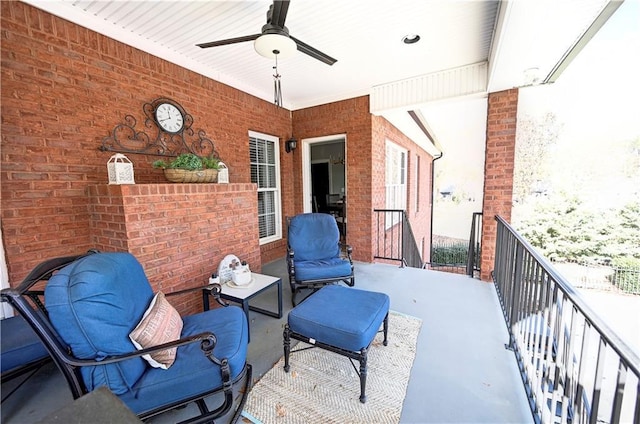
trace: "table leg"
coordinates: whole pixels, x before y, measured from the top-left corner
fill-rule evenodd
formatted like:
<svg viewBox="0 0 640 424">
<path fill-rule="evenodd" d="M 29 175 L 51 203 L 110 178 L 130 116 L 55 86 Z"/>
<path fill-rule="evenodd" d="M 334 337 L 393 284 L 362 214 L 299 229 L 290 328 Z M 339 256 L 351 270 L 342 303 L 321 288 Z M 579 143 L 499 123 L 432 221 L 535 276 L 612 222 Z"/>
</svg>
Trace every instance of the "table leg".
<svg viewBox="0 0 640 424">
<path fill-rule="evenodd" d="M 281 279 L 277 282 L 278 296 L 278 318 L 282 318 L 283 313 L 282 300 L 282 281 Z"/>
<path fill-rule="evenodd" d="M 248 342 L 250 342 L 250 325 L 249 306 L 248 299 L 244 299 L 242 302 L 242 308 L 246 316 L 247 320 Z"/>
</svg>

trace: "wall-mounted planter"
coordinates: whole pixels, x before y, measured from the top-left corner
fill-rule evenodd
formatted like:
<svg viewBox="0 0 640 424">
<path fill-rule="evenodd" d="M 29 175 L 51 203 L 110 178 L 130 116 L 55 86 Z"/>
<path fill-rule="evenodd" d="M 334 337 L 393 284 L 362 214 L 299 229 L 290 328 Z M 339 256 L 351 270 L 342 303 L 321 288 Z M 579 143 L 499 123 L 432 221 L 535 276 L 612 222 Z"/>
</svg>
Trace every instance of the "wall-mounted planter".
<svg viewBox="0 0 640 424">
<path fill-rule="evenodd" d="M 193 170 L 175 169 L 166 168 L 164 172 L 165 177 L 168 181 L 178 183 L 212 183 L 217 182 L 218 170 L 216 169 Z"/>
</svg>

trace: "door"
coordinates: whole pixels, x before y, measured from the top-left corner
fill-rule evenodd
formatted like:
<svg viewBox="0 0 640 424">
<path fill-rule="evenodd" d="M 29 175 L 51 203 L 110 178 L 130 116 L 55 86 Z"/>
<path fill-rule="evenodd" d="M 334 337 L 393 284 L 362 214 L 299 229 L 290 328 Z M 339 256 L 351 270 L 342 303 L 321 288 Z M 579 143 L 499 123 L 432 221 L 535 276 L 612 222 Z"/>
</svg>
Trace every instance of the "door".
<svg viewBox="0 0 640 424">
<path fill-rule="evenodd" d="M 332 174 L 332 161 L 331 154 L 332 152 L 334 161 L 339 160 L 342 166 L 341 169 L 342 175 L 339 179 L 334 176 L 334 185 L 342 184 L 336 192 L 346 195 L 347 176 L 346 161 L 346 134 L 337 134 L 333 135 L 311 138 L 303 138 L 300 142 L 302 153 L 302 187 L 303 213 L 314 212 L 313 204 L 314 206 L 313 195 L 316 194 L 316 201 L 326 204 L 326 194 L 331 194 Z M 317 173 L 323 173 L 322 184 L 327 184 L 327 187 L 314 187 L 313 175 L 317 172 L 314 168 L 318 169 Z M 326 151 L 317 153 L 316 147 L 325 146 L 334 146 L 340 145 L 339 155 L 336 151 L 330 152 Z M 319 190 L 321 194 L 314 193 Z M 312 146 L 314 151 L 312 156 Z"/>
<path fill-rule="evenodd" d="M 313 163 L 311 166 L 312 192 L 312 199 L 315 198 L 315 202 L 317 202 L 318 212 L 327 213 L 327 199 L 329 192 L 329 165 L 327 161 L 322 163 Z"/>
</svg>

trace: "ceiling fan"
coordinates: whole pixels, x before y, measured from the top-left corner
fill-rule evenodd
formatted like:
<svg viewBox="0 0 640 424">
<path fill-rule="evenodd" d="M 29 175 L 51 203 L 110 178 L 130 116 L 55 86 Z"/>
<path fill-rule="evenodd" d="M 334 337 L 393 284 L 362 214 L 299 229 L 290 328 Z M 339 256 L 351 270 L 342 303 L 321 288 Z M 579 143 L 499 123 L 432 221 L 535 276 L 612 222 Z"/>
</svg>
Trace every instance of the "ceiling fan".
<svg viewBox="0 0 640 424">
<path fill-rule="evenodd" d="M 289 35 L 289 29 L 284 26 L 290 2 L 289 0 L 274 0 L 267 13 L 267 23 L 261 28 L 261 33 L 228 39 L 198 44 L 197 46 L 203 48 L 207 48 L 255 40 L 254 45 L 255 50 L 261 55 L 268 58 L 272 58 L 277 57 L 281 58 L 286 57 L 292 54 L 297 50 L 329 65 L 333 65 L 337 60 L 301 41 Z"/>
</svg>

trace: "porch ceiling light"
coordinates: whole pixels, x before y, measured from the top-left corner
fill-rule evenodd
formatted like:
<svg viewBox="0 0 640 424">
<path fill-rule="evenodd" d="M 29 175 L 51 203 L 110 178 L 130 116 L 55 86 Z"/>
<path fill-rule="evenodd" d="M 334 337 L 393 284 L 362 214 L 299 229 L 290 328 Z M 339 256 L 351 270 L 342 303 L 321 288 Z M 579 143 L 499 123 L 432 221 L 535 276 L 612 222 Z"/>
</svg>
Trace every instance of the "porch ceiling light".
<svg viewBox="0 0 640 424">
<path fill-rule="evenodd" d="M 268 58 L 273 59 L 277 56 L 280 58 L 284 58 L 289 57 L 297 51 L 297 45 L 292 39 L 285 35 L 279 34 L 263 34 L 254 41 L 254 48 L 259 55 Z"/>
</svg>

